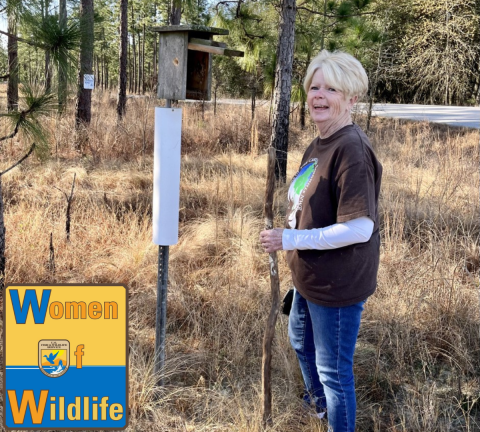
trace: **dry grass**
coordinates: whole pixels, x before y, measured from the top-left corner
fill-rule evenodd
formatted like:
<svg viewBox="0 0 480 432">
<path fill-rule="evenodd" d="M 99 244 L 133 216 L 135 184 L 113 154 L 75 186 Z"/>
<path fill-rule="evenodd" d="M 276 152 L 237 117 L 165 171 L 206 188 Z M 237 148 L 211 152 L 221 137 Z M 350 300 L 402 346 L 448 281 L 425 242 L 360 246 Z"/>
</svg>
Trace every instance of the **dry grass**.
<svg viewBox="0 0 480 432">
<path fill-rule="evenodd" d="M 117 126 L 111 95 L 96 93 L 92 126 L 82 155 L 73 152 L 72 112 L 62 119 L 52 118 L 47 122 L 52 134 L 51 159 L 43 163 L 32 159 L 3 178 L 7 235 L 7 282 L 123 283 L 130 288 L 130 382 L 131 431 L 261 431 L 260 388 L 261 344 L 269 303 L 268 259 L 259 249 L 258 234 L 264 224 L 262 216 L 266 160 L 265 151 L 269 138 L 268 111 L 260 108 L 253 129 L 248 107 L 219 106 L 216 118 L 211 110 L 189 105 L 184 111 L 180 242 L 170 250 L 167 344 L 166 387 L 159 389 L 153 367 L 157 249 L 151 242 L 151 196 L 152 192 L 153 100 L 129 99 L 127 120 Z M 418 432 L 423 431 L 480 431 L 480 366 L 478 272 L 480 267 L 479 178 L 478 131 L 375 118 L 370 138 L 385 169 L 381 201 L 382 233 L 381 265 L 377 293 L 369 299 L 363 319 L 356 356 L 358 431 Z M 274 431 L 323 431 L 313 420 L 301 419 L 299 394 L 303 388 L 296 360 L 287 340 L 287 318 L 279 316 L 273 357 Z M 289 178 L 294 174 L 304 149 L 316 132 L 311 124 L 302 132 L 296 124 L 292 124 Z M 68 192 L 75 172 L 77 176 L 70 243 L 65 238 L 65 196 L 53 186 Z M 2 166 L 19 155 L 26 144 L 19 139 L 4 144 Z M 276 226 L 284 224 L 286 185 L 276 190 Z M 291 283 L 284 257 L 280 255 L 281 288 L 284 293 Z M 55 273 L 48 264 L 50 232 L 55 246 Z"/>
</svg>

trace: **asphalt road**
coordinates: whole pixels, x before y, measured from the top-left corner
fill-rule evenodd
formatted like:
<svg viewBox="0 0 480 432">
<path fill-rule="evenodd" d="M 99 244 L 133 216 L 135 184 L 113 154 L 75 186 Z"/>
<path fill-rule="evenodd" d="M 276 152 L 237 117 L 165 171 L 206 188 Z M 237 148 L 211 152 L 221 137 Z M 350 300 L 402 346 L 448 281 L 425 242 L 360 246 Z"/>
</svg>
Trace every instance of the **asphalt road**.
<svg viewBox="0 0 480 432">
<path fill-rule="evenodd" d="M 404 104 L 373 104 L 373 116 L 399 118 L 423 121 L 428 121 L 436 123 L 442 123 L 447 125 L 480 129 L 480 107 L 474 107 L 441 106 L 427 105 Z M 216 102 L 218 103 L 237 104 L 250 106 L 250 100 L 221 99 Z M 356 110 L 364 111 L 367 107 L 366 104 L 357 104 Z M 258 106 L 269 103 L 269 101 L 257 101 Z"/>
<path fill-rule="evenodd" d="M 384 117 L 400 118 L 423 121 L 424 120 L 436 123 L 442 123 L 447 125 L 473 128 L 480 129 L 480 108 L 475 107 L 441 106 L 406 104 L 375 104 L 373 108 L 373 115 Z M 367 104 L 359 104 L 358 109 L 365 110 Z"/>
</svg>

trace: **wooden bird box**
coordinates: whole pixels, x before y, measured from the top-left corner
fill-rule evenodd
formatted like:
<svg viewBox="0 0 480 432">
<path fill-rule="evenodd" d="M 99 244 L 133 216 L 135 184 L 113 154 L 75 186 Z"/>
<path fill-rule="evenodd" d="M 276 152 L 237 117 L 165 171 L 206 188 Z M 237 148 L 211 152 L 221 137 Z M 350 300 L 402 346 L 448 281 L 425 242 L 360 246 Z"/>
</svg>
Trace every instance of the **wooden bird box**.
<svg viewBox="0 0 480 432">
<path fill-rule="evenodd" d="M 157 97 L 162 99 L 183 100 L 187 99 L 200 100 L 211 100 L 212 54 L 235 56 L 243 56 L 243 52 L 228 49 L 224 43 L 213 41 L 213 35 L 228 35 L 228 30 L 204 26 L 190 25 L 177 25 L 173 26 L 154 27 L 152 30 L 160 33 L 158 64 L 158 78 Z"/>
</svg>

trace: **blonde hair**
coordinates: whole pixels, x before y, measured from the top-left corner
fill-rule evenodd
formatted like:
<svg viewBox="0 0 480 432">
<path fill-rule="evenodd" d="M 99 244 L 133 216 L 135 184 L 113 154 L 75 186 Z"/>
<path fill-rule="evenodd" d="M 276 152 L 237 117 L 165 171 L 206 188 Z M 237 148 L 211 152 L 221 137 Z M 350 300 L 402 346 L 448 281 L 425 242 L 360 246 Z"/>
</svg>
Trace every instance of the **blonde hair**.
<svg viewBox="0 0 480 432">
<path fill-rule="evenodd" d="M 362 65 L 356 58 L 349 54 L 341 51 L 330 52 L 326 50 L 322 50 L 311 62 L 308 67 L 304 82 L 304 88 L 306 93 L 308 93 L 314 74 L 318 69 L 322 70 L 326 82 L 344 93 L 347 98 L 355 96 L 361 97 L 367 94 L 368 86 L 368 77 Z"/>
</svg>

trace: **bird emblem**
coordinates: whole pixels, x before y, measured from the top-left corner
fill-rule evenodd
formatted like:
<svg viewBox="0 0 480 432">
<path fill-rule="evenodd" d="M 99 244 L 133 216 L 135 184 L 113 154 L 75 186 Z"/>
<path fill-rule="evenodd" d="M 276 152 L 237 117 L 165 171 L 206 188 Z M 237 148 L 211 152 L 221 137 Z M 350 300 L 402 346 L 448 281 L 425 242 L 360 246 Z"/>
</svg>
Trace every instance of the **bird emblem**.
<svg viewBox="0 0 480 432">
<path fill-rule="evenodd" d="M 45 355 L 42 357 L 46 357 L 47 361 L 51 364 L 54 365 L 55 363 L 55 359 L 59 352 L 58 350 L 55 354 L 51 353 L 50 352 L 49 356 Z"/>
</svg>

